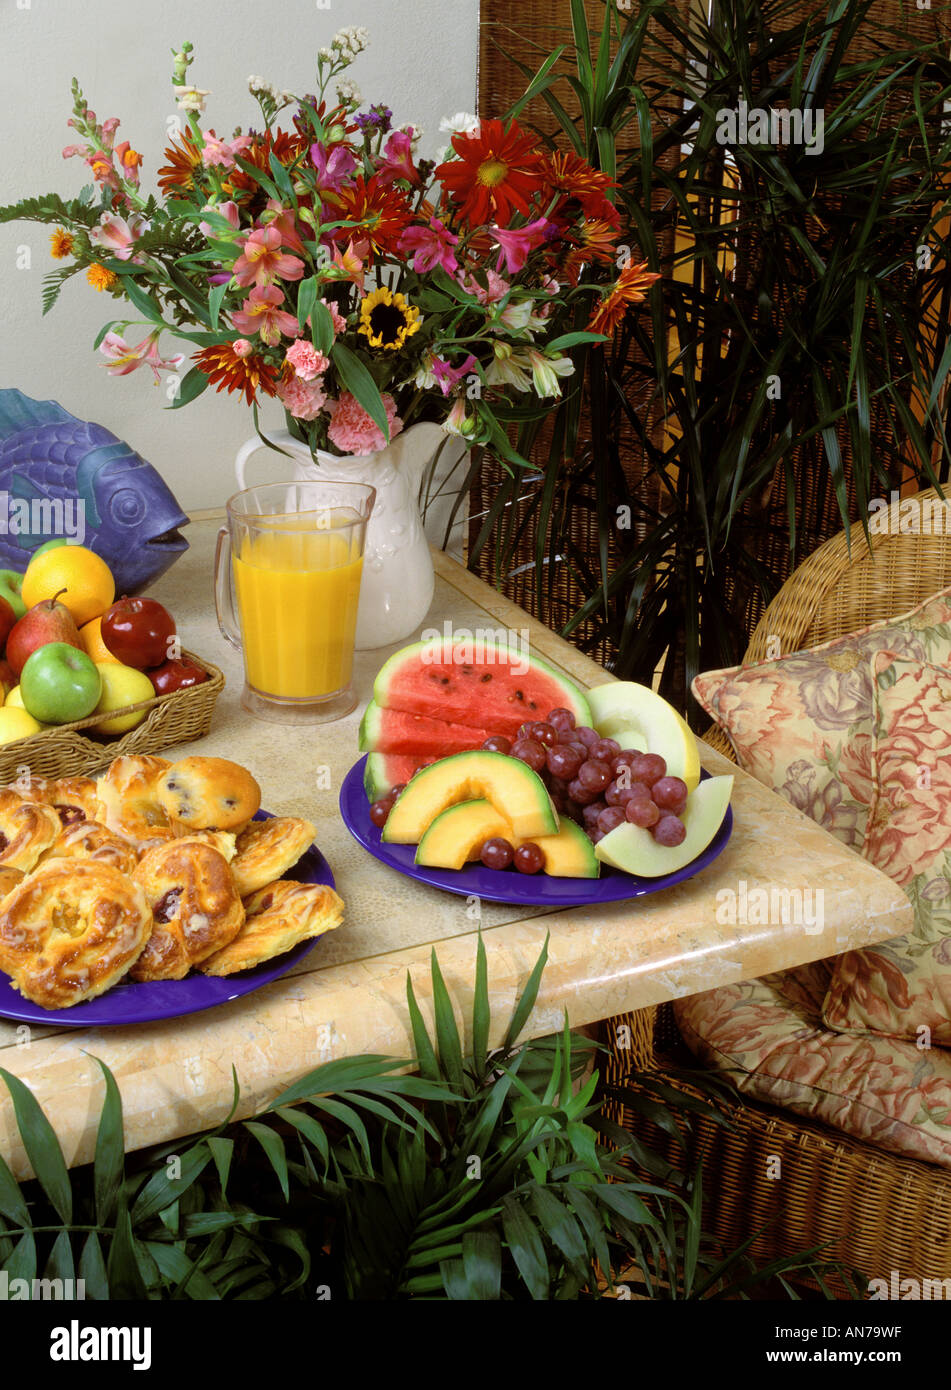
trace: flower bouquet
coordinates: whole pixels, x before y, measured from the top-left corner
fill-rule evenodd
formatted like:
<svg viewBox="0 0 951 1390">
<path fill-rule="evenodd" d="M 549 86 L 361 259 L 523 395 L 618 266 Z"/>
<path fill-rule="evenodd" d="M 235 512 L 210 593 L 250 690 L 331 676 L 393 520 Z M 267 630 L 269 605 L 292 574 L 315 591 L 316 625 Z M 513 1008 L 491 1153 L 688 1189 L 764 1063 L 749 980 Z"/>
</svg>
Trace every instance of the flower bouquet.
<svg viewBox="0 0 951 1390">
<path fill-rule="evenodd" d="M 619 217 L 612 201 L 613 181 L 575 153 L 544 150 L 517 122 L 461 116 L 448 123 L 452 142 L 440 163 L 418 157 L 419 129 L 393 126 L 391 110 L 380 103 L 366 107 L 346 70 L 368 42 L 364 29 L 344 29 L 317 56 L 316 93 L 297 96 L 252 76 L 248 85 L 261 114 L 255 128 L 224 138 L 200 123 L 209 93 L 189 83 L 190 43 L 174 54 L 173 83 L 182 117 L 158 174 L 159 198 L 141 189 L 143 158 L 126 140 L 117 143 L 118 119 L 99 121 L 74 80 L 72 126 L 80 138 L 63 152 L 88 164 L 94 181 L 72 201 L 49 195 L 0 209 L 0 220 L 24 218 L 53 224 L 52 255 L 69 263 L 46 277 L 43 312 L 51 307 L 64 280 L 84 270 L 89 285 L 115 300 L 118 311 L 95 340 L 113 376 L 147 368 L 174 373 L 176 407 L 191 401 L 209 386 L 243 396 L 254 411 L 263 396 L 282 402 L 291 434 L 311 448 L 341 455 L 373 454 L 417 419 L 434 421 L 469 444 L 483 444 L 511 463 L 524 464 L 505 427 L 544 415 L 574 371 L 573 348 L 602 341 L 655 276 L 618 253 Z M 191 344 L 191 367 L 183 374 L 184 353 L 164 355 L 159 340 L 164 330 Z"/>
</svg>

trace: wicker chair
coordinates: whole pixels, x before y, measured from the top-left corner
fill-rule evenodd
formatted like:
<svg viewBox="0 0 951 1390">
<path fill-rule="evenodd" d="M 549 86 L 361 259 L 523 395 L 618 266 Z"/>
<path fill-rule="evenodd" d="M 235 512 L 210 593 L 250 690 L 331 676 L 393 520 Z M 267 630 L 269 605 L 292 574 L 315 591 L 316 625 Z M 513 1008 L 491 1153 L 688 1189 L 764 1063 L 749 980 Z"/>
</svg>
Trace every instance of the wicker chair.
<svg viewBox="0 0 951 1390">
<path fill-rule="evenodd" d="M 750 1252 L 762 1262 L 829 1242 L 825 1254 L 872 1278 L 933 1279 L 951 1278 L 951 1170 L 892 1155 L 824 1125 L 740 1097 L 729 1106 L 732 1130 L 695 1118 L 688 1154 L 632 1108 L 614 1104 L 613 1117 L 646 1139 L 677 1168 L 702 1156 L 706 1176 L 705 1229 L 734 1249 L 764 1225 Z M 951 584 L 951 499 L 939 514 L 947 529 L 933 535 L 899 533 L 899 503 L 891 506 L 888 533 L 871 537 L 871 555 L 859 524 L 825 543 L 805 561 L 780 590 L 755 629 L 743 662 L 753 663 L 777 648 L 786 654 L 858 630 L 875 621 L 899 615 Z M 701 1094 L 670 1068 L 698 1066 L 680 1038 L 670 1004 L 608 1019 L 601 1035 L 612 1051 L 605 1082 L 618 1087 L 629 1074 L 647 1070 L 685 1093 Z M 726 736 L 717 728 L 705 737 L 707 743 L 733 758 Z M 921 505 L 938 497 L 932 488 L 916 495 Z M 780 1179 L 774 1178 L 776 1157 L 781 1160 Z M 845 1284 L 834 1284 L 841 1296 L 848 1296 Z"/>
</svg>

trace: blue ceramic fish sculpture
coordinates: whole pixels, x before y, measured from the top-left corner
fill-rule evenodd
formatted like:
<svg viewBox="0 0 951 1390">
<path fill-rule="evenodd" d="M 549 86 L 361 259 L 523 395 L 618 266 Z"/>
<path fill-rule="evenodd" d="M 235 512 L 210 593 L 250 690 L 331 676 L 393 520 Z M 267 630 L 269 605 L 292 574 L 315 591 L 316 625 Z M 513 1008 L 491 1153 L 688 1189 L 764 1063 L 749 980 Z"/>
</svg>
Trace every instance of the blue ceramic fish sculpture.
<svg viewBox="0 0 951 1390">
<path fill-rule="evenodd" d="M 79 420 L 53 401 L 35 401 L 14 388 L 0 390 L 0 566 L 24 571 L 34 549 L 57 534 L 85 545 L 106 560 L 115 578 L 117 595 L 136 593 L 163 574 L 189 546 L 178 529 L 189 521 L 159 473 L 127 444 L 100 425 Z"/>
</svg>

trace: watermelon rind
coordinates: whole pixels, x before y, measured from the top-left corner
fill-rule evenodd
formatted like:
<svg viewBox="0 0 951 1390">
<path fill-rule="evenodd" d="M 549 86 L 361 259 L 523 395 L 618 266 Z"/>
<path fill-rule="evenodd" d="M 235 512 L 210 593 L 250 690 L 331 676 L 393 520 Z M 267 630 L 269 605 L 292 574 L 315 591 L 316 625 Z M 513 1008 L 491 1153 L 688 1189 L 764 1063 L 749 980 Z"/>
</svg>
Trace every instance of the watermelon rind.
<svg viewBox="0 0 951 1390">
<path fill-rule="evenodd" d="M 389 692 L 394 678 L 404 664 L 421 665 L 425 652 L 439 649 L 444 652 L 453 645 L 444 636 L 411 644 L 392 655 L 379 670 L 374 684 L 373 699 L 377 705 L 385 708 L 394 706 Z M 560 689 L 562 705 L 571 711 L 578 725 L 591 725 L 591 711 L 585 694 L 577 684 L 540 656 L 528 654 L 529 669 L 535 669 L 552 679 Z M 525 656 L 515 648 L 488 642 L 483 644 L 498 652 L 509 650 L 516 658 Z M 481 719 L 474 710 L 473 717 Z M 456 722 L 463 722 L 456 715 Z"/>
</svg>

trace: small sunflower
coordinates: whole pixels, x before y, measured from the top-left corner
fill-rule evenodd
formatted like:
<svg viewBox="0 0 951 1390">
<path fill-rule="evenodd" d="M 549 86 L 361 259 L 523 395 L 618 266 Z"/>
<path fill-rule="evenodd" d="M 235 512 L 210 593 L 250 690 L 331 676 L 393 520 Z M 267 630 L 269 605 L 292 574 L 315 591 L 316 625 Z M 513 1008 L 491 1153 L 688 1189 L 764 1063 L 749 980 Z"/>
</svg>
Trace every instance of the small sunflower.
<svg viewBox="0 0 951 1390">
<path fill-rule="evenodd" d="M 421 322 L 420 310 L 408 303 L 402 294 L 393 294 L 389 289 L 381 286 L 363 299 L 360 308 L 360 320 L 358 331 L 366 335 L 371 346 L 395 351 L 403 347 L 407 339 L 419 329 Z"/>
<path fill-rule="evenodd" d="M 72 253 L 74 242 L 73 236 L 63 228 L 57 227 L 50 236 L 51 256 L 57 259 L 65 258 Z"/>
<path fill-rule="evenodd" d="M 88 283 L 98 292 L 113 288 L 117 282 L 118 278 L 112 271 L 97 263 L 91 263 L 87 270 L 86 275 Z"/>
</svg>

